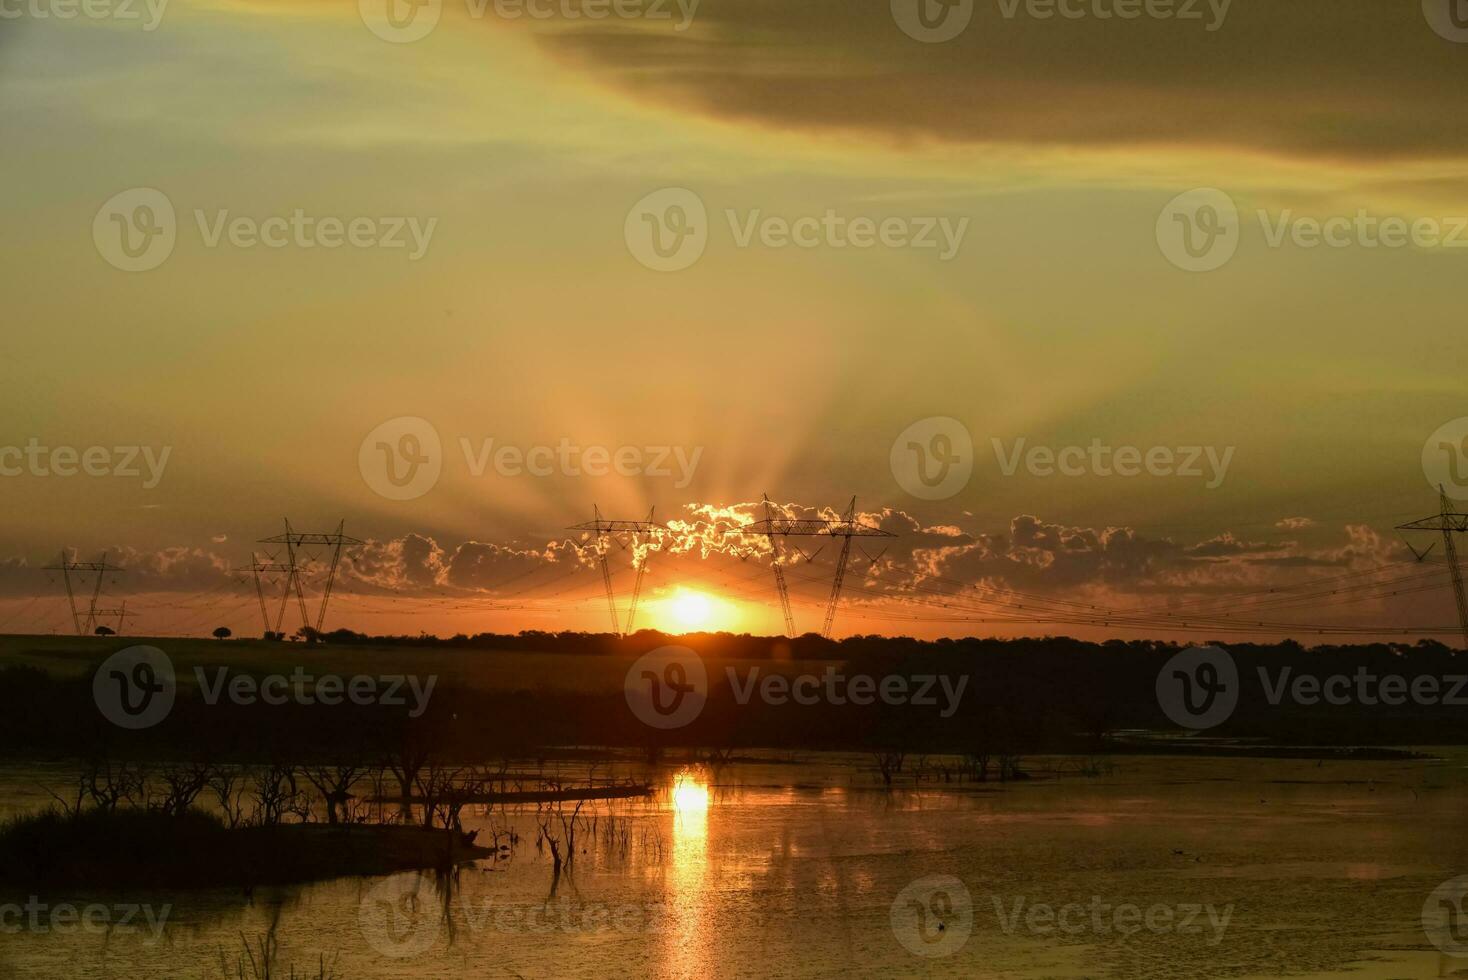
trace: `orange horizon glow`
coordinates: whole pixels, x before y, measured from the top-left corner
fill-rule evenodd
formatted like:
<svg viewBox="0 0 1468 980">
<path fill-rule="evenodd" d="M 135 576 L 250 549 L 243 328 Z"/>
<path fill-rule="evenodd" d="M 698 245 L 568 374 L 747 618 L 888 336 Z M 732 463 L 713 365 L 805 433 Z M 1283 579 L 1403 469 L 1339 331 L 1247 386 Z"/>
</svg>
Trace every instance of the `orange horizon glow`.
<svg viewBox="0 0 1468 980">
<path fill-rule="evenodd" d="M 700 589 L 681 585 L 666 596 L 656 598 L 648 603 L 650 626 L 661 632 L 671 634 L 702 632 L 737 631 L 733 629 L 747 618 L 735 603 Z"/>
</svg>

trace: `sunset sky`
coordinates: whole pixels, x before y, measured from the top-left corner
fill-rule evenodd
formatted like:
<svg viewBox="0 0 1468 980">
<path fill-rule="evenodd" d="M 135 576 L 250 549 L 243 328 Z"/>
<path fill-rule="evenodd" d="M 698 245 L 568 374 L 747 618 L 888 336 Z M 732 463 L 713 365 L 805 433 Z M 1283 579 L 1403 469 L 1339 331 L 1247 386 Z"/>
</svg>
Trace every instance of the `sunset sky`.
<svg viewBox="0 0 1468 980">
<path fill-rule="evenodd" d="M 898 535 L 876 563 L 860 558 L 839 630 L 959 635 L 988 629 L 931 606 L 935 589 L 976 585 L 1125 608 L 1359 572 L 1409 558 L 1392 527 L 1438 509 L 1422 460 L 1429 436 L 1467 411 L 1461 338 L 1468 237 L 1468 41 L 1416 0 L 1252 0 L 1196 5 L 1202 19 L 1097 17 L 1113 0 L 1072 4 L 1086 16 L 1045 18 L 980 0 L 961 35 L 931 44 L 905 34 L 887 3 L 668 0 L 654 17 L 589 19 L 580 3 L 543 3 L 544 19 L 449 0 L 421 40 L 384 40 L 371 2 L 170 1 L 153 29 L 142 19 L 0 19 L 0 169 L 6 187 L 0 245 L 6 300 L 0 446 L 168 448 L 160 476 L 0 476 L 0 629 L 69 629 L 60 582 L 38 570 L 68 549 L 91 561 L 106 548 L 128 568 L 107 594 L 135 602 L 137 632 L 259 630 L 258 610 L 234 573 L 287 516 L 301 529 L 345 528 L 368 545 L 350 561 L 330 625 L 374 631 L 607 628 L 599 577 L 569 526 L 602 514 L 674 525 L 648 574 L 651 626 L 776 631 L 781 627 L 763 542 L 722 533 L 759 516 L 762 492 L 802 515 L 846 508 Z M 1000 458 L 1022 438 L 1026 445 L 1233 449 L 1217 487 L 1205 476 L 1004 473 Z M 1176 196 L 1200 187 L 1224 191 L 1240 213 L 1238 253 L 1213 272 L 1184 272 L 1159 248 L 1159 216 Z M 669 475 L 502 474 L 465 454 L 492 445 L 667 448 Z M 920 499 L 893 472 L 894 440 L 929 418 L 958 419 L 973 437 L 972 477 L 945 499 Z M 826 216 L 965 229 L 955 248 L 775 246 L 747 223 Z M 361 464 L 368 433 L 397 418 L 425 419 L 441 441 L 437 482 L 413 500 L 384 497 Z M 124 272 L 103 255 L 109 200 L 136 187 L 161 191 L 177 213 L 174 251 L 149 271 Z M 295 214 L 316 219 L 401 218 L 403 248 L 235 245 L 220 222 Z M 649 269 L 631 242 L 638 202 L 675 187 L 706 206 L 706 251 L 686 269 Z M 1284 218 L 1355 219 L 1359 213 L 1457 229 L 1461 247 L 1308 247 L 1268 238 Z M 1402 601 L 1280 609 L 1275 621 L 1443 627 L 1456 619 L 1442 588 Z M 817 629 L 839 542 L 791 569 L 801 628 Z M 1011 624 L 1002 632 L 1110 635 L 1116 628 Z M 632 552 L 612 552 L 625 614 Z"/>
</svg>

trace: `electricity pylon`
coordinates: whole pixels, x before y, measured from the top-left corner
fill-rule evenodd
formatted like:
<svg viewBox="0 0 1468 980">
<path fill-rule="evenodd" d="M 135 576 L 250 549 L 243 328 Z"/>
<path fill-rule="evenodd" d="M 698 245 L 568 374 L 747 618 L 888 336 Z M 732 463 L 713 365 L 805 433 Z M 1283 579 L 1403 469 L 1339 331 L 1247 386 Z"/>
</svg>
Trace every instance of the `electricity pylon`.
<svg viewBox="0 0 1468 980">
<path fill-rule="evenodd" d="M 774 514 L 773 505 L 767 494 L 763 494 L 763 501 L 768 542 L 771 549 L 773 570 L 786 629 L 786 635 L 793 638 L 796 634 L 793 616 L 790 604 L 788 589 L 781 560 L 781 554 L 778 541 L 773 530 Z"/>
<path fill-rule="evenodd" d="M 1454 533 L 1468 533 L 1468 514 L 1454 511 L 1444 488 L 1440 484 L 1440 512 L 1436 515 L 1398 526 L 1396 530 L 1435 530 L 1441 532 L 1465 648 L 1468 648 L 1468 601 L 1465 597 L 1463 574 L 1459 565 Z"/>
<path fill-rule="evenodd" d="M 91 635 L 96 628 L 98 615 L 116 615 L 118 611 L 99 609 L 97 605 L 105 575 L 111 571 L 122 571 L 121 566 L 109 565 L 107 561 L 107 552 L 103 551 L 100 562 L 83 562 L 69 561 L 64 550 L 57 566 L 46 566 L 44 570 L 61 572 L 64 581 L 75 630 L 80 635 Z M 76 596 L 71 576 L 72 572 L 95 572 L 96 578 L 85 617 L 78 608 Z"/>
<path fill-rule="evenodd" d="M 290 564 L 271 561 L 262 562 L 252 551 L 252 564 L 245 569 L 252 572 L 262 617 L 263 631 L 267 634 L 280 632 L 284 613 L 291 592 L 295 569 Z M 262 573 L 282 573 L 286 575 L 286 586 L 283 592 L 277 616 L 273 628 L 267 608 L 261 576 Z"/>
<path fill-rule="evenodd" d="M 603 543 L 604 538 L 621 543 L 617 535 L 625 533 L 651 533 L 655 531 L 670 531 L 668 527 L 653 520 L 655 509 L 651 510 L 646 521 L 607 520 L 602 518 L 598 507 L 594 506 L 594 521 L 570 526 L 568 530 L 593 532 L 596 536 L 599 566 L 602 573 L 614 635 L 621 636 L 630 635 L 642 586 L 648 558 L 646 553 L 638 566 L 633 595 L 628 615 L 626 633 L 622 630 L 617 609 L 608 560 L 609 545 Z"/>
<path fill-rule="evenodd" d="M 647 567 L 650 560 L 650 548 L 644 551 L 639 562 L 636 551 L 634 546 L 634 562 L 637 562 L 637 572 L 626 624 L 626 635 L 631 635 L 634 631 L 634 621 Z M 655 507 L 650 509 L 646 524 L 654 524 Z"/>
<path fill-rule="evenodd" d="M 827 638 L 831 636 L 854 537 L 893 538 L 894 534 L 856 520 L 854 496 L 840 520 L 775 518 L 770 517 L 743 527 L 741 533 L 766 535 L 773 543 L 774 537 L 807 536 L 839 537 L 843 540 L 821 635 Z M 777 573 L 777 585 L 781 587 L 782 602 L 786 604 L 787 628 L 794 634 L 793 620 L 788 612 L 788 593 L 784 590 L 783 571 Z M 869 562 L 877 560 L 868 556 Z"/>
<path fill-rule="evenodd" d="M 347 545 L 362 545 L 363 541 L 343 534 L 344 520 L 334 532 L 300 532 L 293 530 L 287 518 L 284 534 L 262 539 L 259 543 L 286 545 L 287 560 L 282 567 L 261 568 L 255 571 L 258 592 L 258 571 L 282 571 L 286 573 L 285 593 L 288 597 L 293 588 L 301 611 L 303 633 L 309 633 L 313 629 L 307 609 L 301 575 L 301 565 L 297 559 L 297 549 L 310 546 L 332 547 L 332 554 L 314 630 L 318 635 L 323 632 L 325 618 L 343 548 Z M 280 616 L 277 618 L 277 633 L 279 629 Z M 282 606 L 287 602 L 283 596 Z M 281 564 L 272 562 L 267 565 Z"/>
</svg>

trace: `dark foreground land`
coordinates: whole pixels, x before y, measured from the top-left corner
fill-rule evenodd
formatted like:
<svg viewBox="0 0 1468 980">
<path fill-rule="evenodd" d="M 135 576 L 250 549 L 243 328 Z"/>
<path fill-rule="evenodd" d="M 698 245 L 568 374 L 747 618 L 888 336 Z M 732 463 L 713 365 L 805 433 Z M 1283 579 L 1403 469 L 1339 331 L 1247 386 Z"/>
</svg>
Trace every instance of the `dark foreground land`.
<svg viewBox="0 0 1468 980">
<path fill-rule="evenodd" d="M 218 817 L 195 809 L 177 816 L 141 809 L 93 810 L 73 815 L 54 810 L 14 820 L 0 828 L 0 888 L 114 888 L 119 890 L 177 888 L 244 888 L 301 883 L 352 875 L 384 875 L 404 870 L 446 869 L 493 853 L 453 831 L 419 826 L 303 823 L 227 828 Z"/>
<path fill-rule="evenodd" d="M 646 630 L 628 638 L 576 633 L 439 638 L 369 637 L 340 630 L 315 643 L 233 640 L 37 637 L 0 637 L 0 743 L 25 758 L 131 756 L 257 763 L 274 757 L 296 762 L 432 752 L 464 761 L 543 758 L 571 747 L 628 747 L 655 757 L 668 750 L 695 749 L 727 753 L 749 748 L 975 755 L 1123 752 L 1251 752 L 1250 745 L 1289 746 L 1294 753 L 1333 755 L 1356 747 L 1468 744 L 1468 712 L 1448 695 L 1468 700 L 1468 657 L 1435 642 L 1346 646 L 1223 644 L 1237 664 L 1241 694 L 1231 716 L 1199 738 L 1179 730 L 1158 705 L 1157 675 L 1181 645 L 1154 641 L 1090 643 L 1067 638 L 925 640 L 857 636 L 840 641 L 706 634 L 671 637 Z M 143 642 L 166 652 L 179 677 L 177 701 L 165 721 L 144 731 L 124 732 L 101 716 L 93 697 L 92 675 L 108 654 Z M 420 712 L 411 704 L 244 704 L 204 694 L 219 677 L 410 675 L 433 692 Z M 622 685 L 637 656 L 670 643 L 694 649 L 708 670 L 708 703 L 687 726 L 660 731 L 643 723 L 629 709 Z M 862 704 L 822 697 L 812 704 L 750 695 L 750 680 L 832 674 L 844 678 L 902 678 L 908 691 L 930 690 L 931 703 Z M 1421 677 L 1443 695 L 1433 703 L 1353 699 L 1344 705 L 1271 697 L 1282 671 L 1290 677 L 1396 676 L 1407 690 Z M 1134 738 L 1136 732 L 1172 732 L 1189 738 Z M 945 699 L 935 677 L 962 697 Z"/>
</svg>

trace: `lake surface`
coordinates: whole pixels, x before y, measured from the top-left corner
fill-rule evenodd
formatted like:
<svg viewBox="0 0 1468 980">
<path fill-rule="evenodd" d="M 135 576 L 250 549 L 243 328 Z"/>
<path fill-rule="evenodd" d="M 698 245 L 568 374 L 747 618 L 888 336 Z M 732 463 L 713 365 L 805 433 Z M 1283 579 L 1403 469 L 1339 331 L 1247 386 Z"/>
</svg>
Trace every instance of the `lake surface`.
<svg viewBox="0 0 1468 980">
<path fill-rule="evenodd" d="M 336 978 L 830 977 L 1431 977 L 1468 973 L 1468 959 L 1446 956 L 1431 944 L 1420 923 L 1424 904 L 1442 882 L 1468 872 L 1468 755 L 1454 748 L 1427 762 L 1342 762 L 1117 757 L 1102 776 L 1081 776 L 1075 760 L 1027 759 L 1037 771 L 1068 773 L 1010 784 L 905 784 L 888 794 L 864 757 L 805 754 L 800 759 L 663 770 L 657 798 L 586 807 L 573 863 L 554 886 L 550 853 L 537 850 L 535 809 L 472 813 L 465 826 L 521 837 L 508 858 L 467 867 L 452 882 L 411 874 L 237 894 L 38 897 L 48 902 L 141 904 L 168 915 L 160 929 L 62 927 L 0 932 L 0 977 L 213 978 L 238 975 L 244 942 L 273 944 L 277 976 L 316 976 L 323 956 Z M 59 770 L 0 767 L 0 813 L 45 805 L 43 785 L 65 784 Z M 629 762 L 615 775 L 645 774 Z"/>
</svg>

